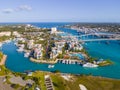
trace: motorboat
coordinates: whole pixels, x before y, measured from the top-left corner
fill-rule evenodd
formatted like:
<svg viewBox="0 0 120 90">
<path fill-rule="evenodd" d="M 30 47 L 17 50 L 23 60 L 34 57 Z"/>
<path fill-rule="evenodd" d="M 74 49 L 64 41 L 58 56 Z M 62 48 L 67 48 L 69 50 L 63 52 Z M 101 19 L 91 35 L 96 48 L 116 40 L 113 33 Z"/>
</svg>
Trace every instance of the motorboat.
<svg viewBox="0 0 120 90">
<path fill-rule="evenodd" d="M 23 52 L 25 50 L 22 48 L 17 49 L 18 52 Z"/>
<path fill-rule="evenodd" d="M 28 52 L 24 54 L 24 57 L 29 57 L 30 53 L 29 54 Z"/>
</svg>

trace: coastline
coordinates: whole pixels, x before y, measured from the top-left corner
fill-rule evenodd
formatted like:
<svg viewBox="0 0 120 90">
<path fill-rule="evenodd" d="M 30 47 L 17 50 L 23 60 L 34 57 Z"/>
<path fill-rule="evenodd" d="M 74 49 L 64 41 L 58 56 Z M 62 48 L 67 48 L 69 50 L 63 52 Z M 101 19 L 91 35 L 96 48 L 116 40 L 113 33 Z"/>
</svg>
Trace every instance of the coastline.
<svg viewBox="0 0 120 90">
<path fill-rule="evenodd" d="M 76 60 L 64 59 L 56 59 L 55 61 L 51 61 L 41 60 L 37 60 L 33 58 L 30 58 L 30 60 L 31 62 L 40 63 L 52 64 L 56 64 L 58 61 L 59 60 L 68 60 L 72 61 L 81 62 L 81 60 Z"/>
<path fill-rule="evenodd" d="M 0 65 L 5 65 L 6 59 L 7 59 L 7 55 L 3 55 L 3 58 L 1 60 Z"/>
<path fill-rule="evenodd" d="M 33 62 L 38 63 L 42 63 L 53 64 L 57 63 L 58 60 L 52 61 L 41 60 L 37 60 L 33 58 L 30 58 L 30 61 Z"/>
</svg>

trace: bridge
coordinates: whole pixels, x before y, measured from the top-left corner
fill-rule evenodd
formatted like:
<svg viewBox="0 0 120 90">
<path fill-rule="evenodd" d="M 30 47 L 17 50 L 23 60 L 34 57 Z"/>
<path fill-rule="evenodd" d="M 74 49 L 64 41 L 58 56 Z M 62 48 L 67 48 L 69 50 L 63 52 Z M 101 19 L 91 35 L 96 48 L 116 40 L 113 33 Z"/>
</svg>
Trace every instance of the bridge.
<svg viewBox="0 0 120 90">
<path fill-rule="evenodd" d="M 97 37 L 102 36 L 115 36 L 113 37 L 118 36 L 120 36 L 120 34 L 114 34 L 102 33 L 92 33 L 88 34 L 85 34 L 77 36 L 67 35 L 69 36 L 61 36 L 64 38 L 80 38 L 86 36 L 92 36 L 90 35 L 95 36 L 99 36 Z"/>
<path fill-rule="evenodd" d="M 111 41 L 116 40 L 120 40 L 120 38 L 107 38 L 109 39 L 105 38 L 103 39 L 93 39 L 81 40 L 77 40 L 81 42 L 82 40 L 82 42 L 86 42 L 99 41 L 109 41 L 110 40 Z"/>
<path fill-rule="evenodd" d="M 72 38 L 70 39 L 75 38 L 77 38 L 75 39 L 80 38 L 84 36 L 90 36 L 88 35 L 99 36 L 97 37 L 102 36 L 107 36 L 107 39 L 106 37 L 102 38 L 94 39 L 87 39 L 85 40 L 81 39 L 77 40 L 81 42 L 83 41 L 84 42 L 97 41 L 101 41 L 114 40 L 120 40 L 120 34 L 116 34 L 104 33 L 92 33 L 88 34 L 85 34 L 77 36 L 67 35 L 69 36 L 61 36 L 64 38 Z"/>
</svg>

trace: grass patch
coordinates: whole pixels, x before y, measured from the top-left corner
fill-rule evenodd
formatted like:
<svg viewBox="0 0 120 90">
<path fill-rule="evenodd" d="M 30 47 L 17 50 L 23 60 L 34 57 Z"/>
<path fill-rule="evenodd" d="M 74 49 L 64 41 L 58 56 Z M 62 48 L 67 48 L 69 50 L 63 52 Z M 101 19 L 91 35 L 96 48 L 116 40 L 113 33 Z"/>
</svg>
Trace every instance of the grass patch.
<svg viewBox="0 0 120 90">
<path fill-rule="evenodd" d="M 97 65 L 102 66 L 112 65 L 114 63 L 110 60 L 106 60 L 102 62 Z"/>
<path fill-rule="evenodd" d="M 7 75 L 11 72 L 4 66 L 0 66 L 0 76 Z"/>
<path fill-rule="evenodd" d="M 69 90 L 69 86 L 68 88 L 66 81 L 61 77 L 59 77 L 61 76 L 57 74 L 55 75 L 51 75 L 51 80 L 52 78 L 53 85 L 55 89 L 56 90 Z M 75 90 L 75 89 L 74 88 L 74 90 Z"/>
<path fill-rule="evenodd" d="M 44 77 L 46 73 L 45 72 L 41 72 L 37 71 L 33 73 L 33 79 L 34 77 L 38 79 L 39 80 L 34 81 L 38 83 L 39 83 L 39 85 L 41 88 L 41 90 L 47 90 L 45 84 L 45 82 Z"/>
</svg>

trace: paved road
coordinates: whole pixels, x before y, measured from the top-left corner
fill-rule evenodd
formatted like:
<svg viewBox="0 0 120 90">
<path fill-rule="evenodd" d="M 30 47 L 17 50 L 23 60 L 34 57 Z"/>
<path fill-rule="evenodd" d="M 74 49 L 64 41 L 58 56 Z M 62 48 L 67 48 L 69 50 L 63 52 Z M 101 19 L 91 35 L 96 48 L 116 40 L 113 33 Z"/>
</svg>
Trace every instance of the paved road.
<svg viewBox="0 0 120 90">
<path fill-rule="evenodd" d="M 16 77 L 12 75 L 11 74 L 11 78 L 9 79 L 11 83 L 18 84 L 22 86 L 24 86 L 29 83 L 29 84 L 33 84 L 35 82 L 29 79 L 28 80 L 24 80 L 20 77 Z"/>
</svg>

